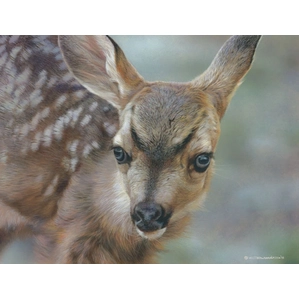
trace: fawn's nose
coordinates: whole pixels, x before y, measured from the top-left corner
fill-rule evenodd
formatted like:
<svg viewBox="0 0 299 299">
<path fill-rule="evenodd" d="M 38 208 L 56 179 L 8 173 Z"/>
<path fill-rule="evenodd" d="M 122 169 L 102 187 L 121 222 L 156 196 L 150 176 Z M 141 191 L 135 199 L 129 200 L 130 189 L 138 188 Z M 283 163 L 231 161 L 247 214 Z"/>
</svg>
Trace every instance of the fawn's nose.
<svg viewBox="0 0 299 299">
<path fill-rule="evenodd" d="M 157 230 L 165 227 L 168 223 L 170 216 L 165 213 L 165 209 L 160 205 L 156 203 L 152 202 L 143 202 L 139 203 L 135 206 L 134 211 L 132 215 L 132 218 L 135 224 L 141 231 L 148 232 Z"/>
</svg>

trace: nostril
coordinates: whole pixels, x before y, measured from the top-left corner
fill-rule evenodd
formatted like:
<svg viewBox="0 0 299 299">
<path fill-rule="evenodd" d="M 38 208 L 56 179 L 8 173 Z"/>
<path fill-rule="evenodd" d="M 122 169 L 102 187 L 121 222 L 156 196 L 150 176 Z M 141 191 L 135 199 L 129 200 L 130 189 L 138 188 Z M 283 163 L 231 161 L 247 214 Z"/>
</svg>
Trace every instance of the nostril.
<svg viewBox="0 0 299 299">
<path fill-rule="evenodd" d="M 153 220 L 158 220 L 163 214 L 163 210 L 161 205 L 158 205 L 156 211 L 155 211 L 153 216 Z"/>
<path fill-rule="evenodd" d="M 136 208 L 135 207 L 135 211 L 133 217 L 134 215 L 134 220 L 137 221 L 143 221 L 144 217 L 144 215 L 142 211 Z"/>
</svg>

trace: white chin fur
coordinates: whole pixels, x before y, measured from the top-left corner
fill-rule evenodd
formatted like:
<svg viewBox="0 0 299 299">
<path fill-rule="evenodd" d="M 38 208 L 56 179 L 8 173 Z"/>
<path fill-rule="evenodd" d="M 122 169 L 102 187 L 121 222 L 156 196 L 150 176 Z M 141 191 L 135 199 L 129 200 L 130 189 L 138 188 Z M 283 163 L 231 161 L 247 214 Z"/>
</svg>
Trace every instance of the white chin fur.
<svg viewBox="0 0 299 299">
<path fill-rule="evenodd" d="M 154 240 L 159 238 L 163 235 L 166 230 L 166 227 L 153 232 L 144 232 L 140 230 L 136 227 L 136 229 L 139 235 L 144 238 L 150 240 Z"/>
</svg>

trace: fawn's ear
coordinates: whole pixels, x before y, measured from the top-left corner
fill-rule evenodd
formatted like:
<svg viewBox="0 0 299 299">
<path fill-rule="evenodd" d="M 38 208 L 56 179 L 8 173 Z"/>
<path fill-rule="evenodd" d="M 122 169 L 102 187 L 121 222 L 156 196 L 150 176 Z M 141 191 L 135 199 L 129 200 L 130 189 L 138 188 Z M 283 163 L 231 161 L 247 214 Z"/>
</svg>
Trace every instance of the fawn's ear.
<svg viewBox="0 0 299 299">
<path fill-rule="evenodd" d="M 127 103 L 130 94 L 134 93 L 138 85 L 143 82 L 143 78 L 139 75 L 135 69 L 127 60 L 123 52 L 117 44 L 109 36 L 59 36 L 59 44 L 65 61 L 69 69 L 78 81 L 91 92 L 103 98 L 119 109 L 123 109 Z"/>
<path fill-rule="evenodd" d="M 222 47 L 219 51 L 209 67 L 202 75 L 194 79 L 191 83 L 194 86 L 199 87 L 207 92 L 216 108 L 220 118 L 222 118 L 233 94 L 237 87 L 242 83 L 242 79 L 246 74 L 250 68 L 252 62 L 256 47 L 261 36 L 232 36 Z"/>
</svg>

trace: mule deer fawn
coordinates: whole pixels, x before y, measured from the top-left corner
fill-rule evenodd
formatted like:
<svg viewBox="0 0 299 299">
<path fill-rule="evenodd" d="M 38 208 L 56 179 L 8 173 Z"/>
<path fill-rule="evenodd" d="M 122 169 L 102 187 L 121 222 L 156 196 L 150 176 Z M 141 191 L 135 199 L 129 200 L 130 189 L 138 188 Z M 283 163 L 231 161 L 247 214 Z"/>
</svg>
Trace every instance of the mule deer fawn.
<svg viewBox="0 0 299 299">
<path fill-rule="evenodd" d="M 187 83 L 146 82 L 136 71 L 117 44 L 108 36 L 72 36 L 48 37 L 4 36 L 0 42 L 0 195 L 0 246 L 7 244 L 13 237 L 30 234 L 35 237 L 39 261 L 45 263 L 146 263 L 154 261 L 155 253 L 162 248 L 163 241 L 178 236 L 188 224 L 191 212 L 204 200 L 212 176 L 214 161 L 213 157 L 220 132 L 220 122 L 235 90 L 251 65 L 260 36 L 233 36 L 223 45 L 210 66 L 202 75 Z"/>
</svg>

